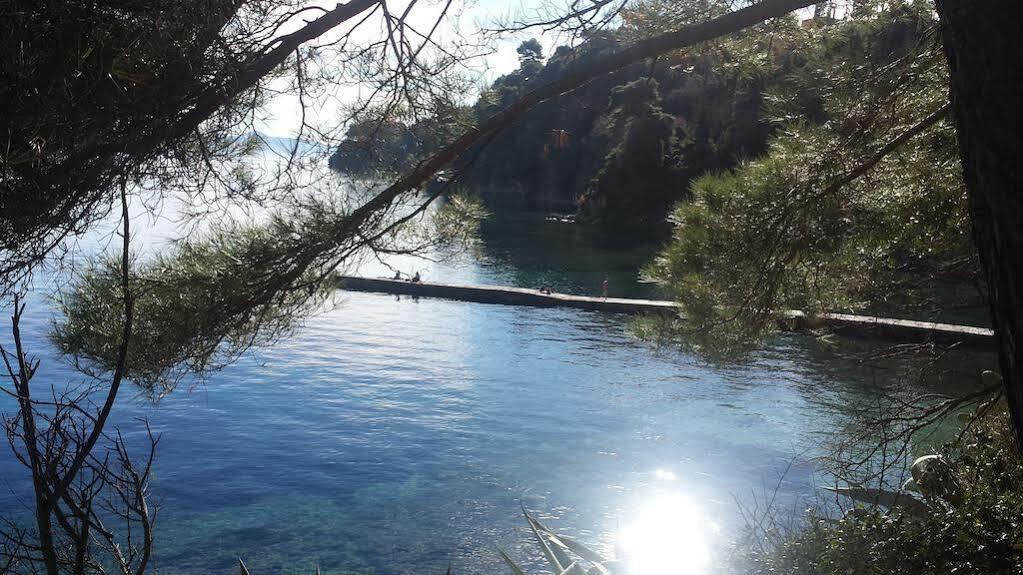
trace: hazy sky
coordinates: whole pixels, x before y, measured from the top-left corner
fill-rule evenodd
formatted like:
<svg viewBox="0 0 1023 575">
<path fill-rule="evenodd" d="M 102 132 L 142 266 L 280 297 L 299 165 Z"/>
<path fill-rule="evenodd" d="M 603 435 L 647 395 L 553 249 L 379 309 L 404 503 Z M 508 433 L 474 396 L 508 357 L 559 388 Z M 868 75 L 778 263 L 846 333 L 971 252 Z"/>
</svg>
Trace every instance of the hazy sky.
<svg viewBox="0 0 1023 575">
<path fill-rule="evenodd" d="M 450 18 L 438 32 L 439 40 L 451 39 L 457 31 L 464 35 L 472 35 L 480 29 L 512 17 L 528 18 L 544 8 L 558 5 L 564 0 L 516 0 L 512 1 L 492 0 L 471 0 L 460 3 L 464 8 L 458 19 Z M 492 54 L 476 60 L 471 64 L 484 80 L 488 81 L 514 70 L 518 64 L 518 57 L 515 50 L 519 43 L 526 38 L 535 37 L 548 49 L 569 40 L 552 33 L 541 37 L 540 31 L 536 30 L 496 43 Z M 257 130 L 275 136 L 291 136 L 295 134 L 299 125 L 301 116 L 297 96 L 279 96 L 269 103 L 264 112 L 264 116 L 257 124 Z M 343 87 L 325 101 L 306 108 L 306 115 L 314 123 L 328 124 L 340 115 L 340 108 L 343 102 L 356 100 L 359 91 L 350 87 Z M 437 12 L 442 5 L 435 0 L 428 0 L 418 4 L 410 19 L 413 26 L 420 30 L 429 29 Z M 368 41 L 381 38 L 382 30 L 378 26 L 366 25 L 355 35 Z M 332 8 L 336 2 L 328 0 L 311 0 L 308 4 Z M 404 2 L 392 1 L 388 3 L 391 11 L 397 13 L 402 11 Z"/>
</svg>

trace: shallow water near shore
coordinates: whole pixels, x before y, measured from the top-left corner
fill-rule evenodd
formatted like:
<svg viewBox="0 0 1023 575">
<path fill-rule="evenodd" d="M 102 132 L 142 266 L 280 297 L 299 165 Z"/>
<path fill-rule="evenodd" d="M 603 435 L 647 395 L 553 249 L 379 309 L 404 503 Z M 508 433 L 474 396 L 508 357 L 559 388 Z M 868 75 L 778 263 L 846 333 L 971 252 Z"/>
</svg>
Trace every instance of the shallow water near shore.
<svg viewBox="0 0 1023 575">
<path fill-rule="evenodd" d="M 240 556 L 254 573 L 395 573 L 495 573 L 506 572 L 496 546 L 535 570 L 542 564 L 521 517 L 520 504 L 551 526 L 613 555 L 627 552 L 645 559 L 643 573 L 660 573 L 664 552 L 679 558 L 673 572 L 712 573 L 712 553 L 733 539 L 742 525 L 738 507 L 772 496 L 781 513 L 798 513 L 824 496 L 818 488 L 829 481 L 813 462 L 831 432 L 849 422 L 850 409 L 868 402 L 877 388 L 924 392 L 905 363 L 863 364 L 841 358 L 835 349 L 806 336 L 782 336 L 740 361 L 720 365 L 671 349 L 658 349 L 631 336 L 628 316 L 568 309 L 523 308 L 359 293 L 338 293 L 334 301 L 293 336 L 270 349 L 255 350 L 192 390 L 180 389 L 156 405 L 124 393 L 114 417 L 130 442 L 142 440 L 136 418 L 146 416 L 161 437 L 156 468 L 157 568 L 167 574 L 234 573 Z M 595 293 L 606 276 L 614 296 L 650 296 L 652 287 L 636 282 L 636 268 L 647 254 L 605 252 L 586 245 L 572 229 L 530 219 L 512 219 L 485 225 L 478 254 L 438 263 L 403 258 L 392 263 L 406 273 L 420 272 L 429 280 L 536 287 L 543 284 L 570 293 Z M 44 340 L 52 313 L 38 294 L 22 328 L 44 365 L 38 381 L 57 384 L 75 377 Z M 24 472 L 7 450 L 0 457 L 0 513 L 22 515 L 29 486 Z M 942 380 L 925 389 L 947 392 L 971 388 L 989 356 L 962 355 Z M 368 275 L 391 275 L 391 269 L 372 265 L 360 270 Z M 10 413 L 13 404 L 4 397 L 0 410 Z"/>
</svg>

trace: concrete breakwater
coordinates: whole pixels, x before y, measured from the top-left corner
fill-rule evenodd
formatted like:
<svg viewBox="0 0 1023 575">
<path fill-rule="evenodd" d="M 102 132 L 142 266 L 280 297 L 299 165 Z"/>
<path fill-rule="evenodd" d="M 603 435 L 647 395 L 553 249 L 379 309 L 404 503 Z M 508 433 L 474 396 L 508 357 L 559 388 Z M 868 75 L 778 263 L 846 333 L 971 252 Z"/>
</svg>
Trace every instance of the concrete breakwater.
<svg viewBox="0 0 1023 575">
<path fill-rule="evenodd" d="M 420 282 L 416 283 L 402 280 L 339 276 L 338 280 L 341 287 L 346 290 L 376 292 L 448 299 L 473 302 L 538 307 L 569 307 L 599 311 L 622 313 L 670 313 L 676 310 L 674 302 L 653 300 L 581 296 L 557 293 L 543 293 L 536 289 L 496 286 L 471 286 Z"/>
<path fill-rule="evenodd" d="M 583 296 L 558 293 L 544 293 L 536 289 L 501 286 L 475 286 L 419 282 L 415 283 L 403 280 L 349 276 L 338 276 L 339 286 L 344 290 L 383 293 L 456 300 L 481 303 L 541 307 L 567 307 L 597 311 L 636 314 L 673 314 L 679 311 L 674 302 L 660 300 Z M 781 328 L 792 331 L 809 331 L 815 329 L 826 328 L 843 336 L 912 343 L 933 343 L 943 345 L 957 345 L 981 349 L 993 349 L 994 339 L 992 330 L 980 327 L 837 313 L 830 313 L 812 316 L 799 311 L 788 311 L 780 314 L 779 323 Z"/>
</svg>

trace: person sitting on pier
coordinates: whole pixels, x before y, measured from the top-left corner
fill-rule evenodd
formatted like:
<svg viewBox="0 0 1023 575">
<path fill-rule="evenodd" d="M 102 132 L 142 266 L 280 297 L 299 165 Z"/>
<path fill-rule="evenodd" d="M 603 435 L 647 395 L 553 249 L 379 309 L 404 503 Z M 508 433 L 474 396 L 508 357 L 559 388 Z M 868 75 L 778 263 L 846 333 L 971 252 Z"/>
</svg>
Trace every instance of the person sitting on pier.
<svg viewBox="0 0 1023 575">
<path fill-rule="evenodd" d="M 420 283 L 421 281 L 421 277 L 419 271 L 416 271 L 410 281 L 413 283 Z"/>
<path fill-rule="evenodd" d="M 547 295 L 551 295 L 552 291 L 549 287 L 545 286 L 542 286 L 538 291 L 542 294 Z"/>
<path fill-rule="evenodd" d="M 396 270 L 393 279 L 396 280 L 402 280 L 401 273 L 399 270 Z"/>
</svg>

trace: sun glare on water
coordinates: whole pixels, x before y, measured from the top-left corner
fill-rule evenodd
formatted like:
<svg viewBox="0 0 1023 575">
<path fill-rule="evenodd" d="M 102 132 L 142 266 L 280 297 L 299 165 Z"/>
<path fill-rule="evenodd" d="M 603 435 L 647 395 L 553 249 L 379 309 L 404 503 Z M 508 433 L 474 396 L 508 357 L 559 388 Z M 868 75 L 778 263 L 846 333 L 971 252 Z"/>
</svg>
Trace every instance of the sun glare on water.
<svg viewBox="0 0 1023 575">
<path fill-rule="evenodd" d="M 707 572 L 710 561 L 710 553 L 706 536 L 714 528 L 704 517 L 699 508 L 680 492 L 660 492 L 653 495 L 640 506 L 618 534 L 620 557 L 624 562 L 630 575 L 702 575 Z"/>
</svg>

